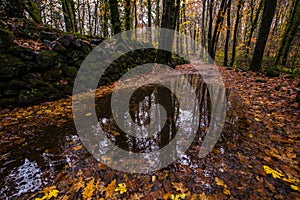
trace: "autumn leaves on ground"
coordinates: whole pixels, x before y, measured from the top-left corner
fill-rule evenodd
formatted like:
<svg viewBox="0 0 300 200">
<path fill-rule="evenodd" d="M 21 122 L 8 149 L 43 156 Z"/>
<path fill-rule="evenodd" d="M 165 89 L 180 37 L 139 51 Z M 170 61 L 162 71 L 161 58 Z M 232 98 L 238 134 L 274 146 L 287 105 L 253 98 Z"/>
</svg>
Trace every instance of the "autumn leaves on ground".
<svg viewBox="0 0 300 200">
<path fill-rule="evenodd" d="M 71 160 L 70 162 L 62 162 L 52 169 L 44 165 L 42 177 L 45 183 L 41 185 L 38 191 L 24 193 L 18 198 L 23 199 L 170 199 L 288 199 L 300 199 L 300 175 L 299 156 L 300 152 L 299 133 L 299 104 L 295 102 L 296 93 L 299 89 L 299 79 L 289 79 L 283 75 L 275 78 L 265 77 L 265 75 L 251 72 L 243 72 L 229 68 L 219 67 L 229 93 L 229 109 L 226 119 L 235 121 L 234 126 L 225 126 L 221 137 L 211 153 L 203 159 L 187 160 L 187 162 L 176 161 L 172 165 L 150 174 L 131 174 L 119 172 L 95 161 L 78 139 L 66 140 L 62 150 L 56 150 L 51 146 L 51 139 L 45 142 L 49 144 L 38 148 L 38 144 L 31 142 L 43 137 L 46 132 L 56 140 L 57 135 L 53 135 L 58 131 L 63 132 L 74 130 L 72 123 L 72 115 L 71 98 L 64 99 L 23 108 L 16 108 L 12 110 L 1 109 L 1 152 L 8 152 L 0 155 L 4 159 L 16 156 L 12 151 L 17 152 L 21 149 L 31 152 L 37 152 L 42 155 L 52 155 Z M 97 96 L 108 95 L 114 86 L 104 86 L 97 91 Z M 191 158 L 197 156 L 198 147 L 194 144 L 189 151 Z M 177 70 L 183 70 L 187 72 L 191 69 L 189 65 L 179 66 Z"/>
</svg>

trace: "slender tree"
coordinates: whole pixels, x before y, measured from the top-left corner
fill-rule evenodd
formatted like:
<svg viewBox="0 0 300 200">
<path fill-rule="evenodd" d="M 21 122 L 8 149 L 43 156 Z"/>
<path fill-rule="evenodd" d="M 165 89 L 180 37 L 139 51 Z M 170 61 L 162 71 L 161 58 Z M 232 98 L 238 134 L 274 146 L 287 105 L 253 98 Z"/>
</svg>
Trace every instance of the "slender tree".
<svg viewBox="0 0 300 200">
<path fill-rule="evenodd" d="M 223 64 L 224 66 L 228 66 L 228 57 L 229 41 L 230 37 L 231 23 L 231 0 L 228 1 L 227 12 L 227 21 L 226 34 L 226 38 L 224 52 L 224 59 Z"/>
<path fill-rule="evenodd" d="M 75 4 L 73 0 L 61 0 L 63 12 L 64 18 L 66 29 L 67 32 L 72 32 L 77 31 L 76 17 L 75 12 Z"/>
<path fill-rule="evenodd" d="M 121 25 L 118 6 L 118 1 L 116 0 L 109 0 L 110 9 L 110 13 L 112 28 L 113 34 L 117 34 L 121 32 Z"/>
<path fill-rule="evenodd" d="M 174 36 L 172 33 L 162 31 L 160 34 L 159 43 L 159 48 L 156 60 L 159 63 L 168 64 L 172 66 L 172 67 L 176 67 L 171 63 L 172 54 L 170 53 L 172 52 L 160 50 L 163 49 L 172 49 L 173 40 Z M 161 23 L 161 27 L 164 28 L 168 29 L 175 30 L 176 24 L 176 11 L 179 7 L 180 6 L 176 7 L 175 2 L 175 0 L 163 0 L 163 10 Z"/>
<path fill-rule="evenodd" d="M 235 23 L 233 35 L 233 38 L 232 53 L 230 65 L 232 67 L 234 65 L 236 50 L 237 40 L 239 24 L 240 23 L 241 15 L 240 11 L 242 7 L 243 1 L 244 0 L 239 0 L 237 3 L 237 11 Z"/>
<path fill-rule="evenodd" d="M 290 12 L 287 24 L 286 25 L 285 30 L 281 44 L 277 55 L 275 64 L 276 66 L 279 65 L 285 66 L 287 61 L 287 59 L 293 40 L 295 37 L 298 32 L 299 34 L 300 16 L 300 1 L 298 0 L 294 0 Z"/>
<path fill-rule="evenodd" d="M 277 2 L 277 0 L 266 0 L 264 4 L 263 16 L 262 17 L 261 25 L 257 42 L 254 51 L 252 60 L 250 66 L 250 70 L 255 71 L 260 71 L 261 69 L 261 64 L 266 44 L 270 30 L 272 21 L 274 16 Z"/>
</svg>

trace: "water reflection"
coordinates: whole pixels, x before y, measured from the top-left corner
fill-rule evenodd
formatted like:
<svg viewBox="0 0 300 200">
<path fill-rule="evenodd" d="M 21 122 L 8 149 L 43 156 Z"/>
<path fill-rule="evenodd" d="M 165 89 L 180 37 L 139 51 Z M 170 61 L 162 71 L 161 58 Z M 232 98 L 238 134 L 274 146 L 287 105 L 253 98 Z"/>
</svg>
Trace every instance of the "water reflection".
<svg viewBox="0 0 300 200">
<path fill-rule="evenodd" d="M 100 97 L 96 102 L 96 110 L 99 121 L 98 125 L 94 126 L 94 137 L 100 137 L 101 130 L 105 132 L 106 136 L 112 144 L 126 151 L 134 153 L 145 153 L 154 152 L 168 145 L 175 137 L 180 128 L 187 136 L 195 132 L 197 133 L 195 140 L 200 144 L 207 131 L 210 120 L 211 110 L 211 104 L 209 96 L 209 91 L 201 76 L 197 74 L 185 74 L 177 77 L 186 79 L 192 87 L 188 90 L 181 84 L 173 84 L 170 86 L 176 88 L 177 94 L 173 94 L 170 89 L 159 84 L 154 84 L 146 85 L 137 89 L 130 98 L 129 105 L 129 112 L 125 113 L 122 120 L 122 127 L 126 127 L 126 131 L 118 126 L 113 117 L 110 100 L 111 96 Z M 101 139 L 100 144 L 95 144 L 95 148 L 91 151 L 104 155 L 109 154 L 111 144 L 107 141 Z M 166 158 L 157 153 L 148 159 L 148 164 L 160 165 Z M 179 102 L 178 97 L 191 95 L 191 93 L 196 93 L 196 101 L 191 98 L 181 98 L 187 100 Z M 145 127 L 150 125 L 154 127 L 150 132 Z M 174 144 L 177 151 L 183 144 Z M 176 157 L 176 151 L 172 151 L 173 155 L 166 155 L 172 157 Z M 111 159 L 115 160 L 116 158 L 109 157 L 104 159 Z M 118 158 L 119 165 L 123 158 Z M 152 120 L 155 116 L 157 120 Z M 129 133 L 135 133 L 134 136 Z M 182 162 L 188 162 L 187 160 Z"/>
</svg>

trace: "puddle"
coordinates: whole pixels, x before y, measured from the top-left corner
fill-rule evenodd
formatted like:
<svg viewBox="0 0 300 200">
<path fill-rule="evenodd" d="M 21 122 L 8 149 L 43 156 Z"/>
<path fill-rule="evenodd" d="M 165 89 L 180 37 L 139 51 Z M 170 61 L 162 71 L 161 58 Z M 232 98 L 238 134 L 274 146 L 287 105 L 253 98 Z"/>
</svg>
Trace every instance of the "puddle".
<svg viewBox="0 0 300 200">
<path fill-rule="evenodd" d="M 123 124 L 126 129 L 139 135 L 141 137 L 135 137 L 124 132 L 118 127 L 112 116 L 110 99 L 112 95 L 109 95 L 96 99 L 96 110 L 99 121 L 98 126 L 94 125 L 94 134 L 96 137 L 100 127 L 105 130 L 108 138 L 117 146 L 127 151 L 138 152 L 152 152 L 165 146 L 174 138 L 179 127 L 184 127 L 184 132 L 189 132 L 193 131 L 195 127 L 188 126 L 185 121 L 199 119 L 197 135 L 193 142 L 195 149 L 199 146 L 205 137 L 209 122 L 210 109 L 209 94 L 206 86 L 198 75 L 188 75 L 187 79 L 191 82 L 196 94 L 199 104 L 195 106 L 195 102 L 181 102 L 181 104 L 185 104 L 188 109 L 184 110 L 181 109 L 177 98 L 167 88 L 157 85 L 150 85 L 137 89 L 131 98 L 129 108 L 129 112 L 124 115 Z M 81 142 L 75 130 L 73 123 L 71 122 L 61 128 L 51 128 L 44 130 L 41 135 L 26 141 L 26 145 L 21 150 L 15 149 L 6 150 L 2 155 L 9 154 L 4 160 L 0 160 L 1 171 L 6 173 L 1 174 L 0 184 L 1 188 L 0 193 L 0 198 L 7 199 L 15 198 L 38 191 L 48 185 L 55 184 L 54 179 L 59 172 L 68 168 L 77 169 L 86 167 L 81 161 L 92 156 L 84 148 L 80 149 Z M 202 176 L 209 177 L 212 175 L 213 167 L 203 167 L 205 164 L 198 162 L 193 155 L 188 154 L 179 157 L 177 162 L 192 169 L 202 167 Z M 153 126 L 155 134 L 146 131 L 145 127 L 153 122 L 150 118 L 156 114 L 158 119 Z M 161 118 L 160 111 L 158 103 L 164 107 L 166 112 L 165 124 L 160 124 Z M 195 116 L 194 111 L 195 108 L 200 110 L 200 115 Z M 210 188 L 210 184 L 202 182 L 203 187 Z M 161 158 L 151 158 L 154 162 Z M 220 153 L 224 154 L 225 149 L 222 148 Z"/>
</svg>

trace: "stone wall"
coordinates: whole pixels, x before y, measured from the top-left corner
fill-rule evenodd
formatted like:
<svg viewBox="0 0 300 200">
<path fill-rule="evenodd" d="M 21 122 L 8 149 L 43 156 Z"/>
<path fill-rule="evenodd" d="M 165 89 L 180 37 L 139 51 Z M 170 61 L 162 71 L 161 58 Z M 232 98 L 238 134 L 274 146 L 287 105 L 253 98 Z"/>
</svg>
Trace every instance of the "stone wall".
<svg viewBox="0 0 300 200">
<path fill-rule="evenodd" d="M 27 45 L 26 40 L 19 43 L 16 39 L 13 31 L 9 31 L 0 27 L 0 107 L 9 107 L 24 106 L 57 99 L 67 96 L 72 94 L 72 88 L 78 69 L 85 58 L 93 48 L 103 40 L 99 39 L 88 39 L 90 40 L 77 39 L 73 36 L 69 35 L 63 35 L 58 37 L 56 33 L 40 31 L 37 40 L 27 40 L 34 43 Z M 156 50 L 152 49 L 140 49 L 142 50 L 133 51 L 116 59 L 107 69 L 106 73 L 99 82 L 99 85 L 106 85 L 118 79 L 131 68 L 142 64 L 151 63 L 155 61 Z M 186 63 L 183 59 L 174 58 L 176 64 Z"/>
</svg>

